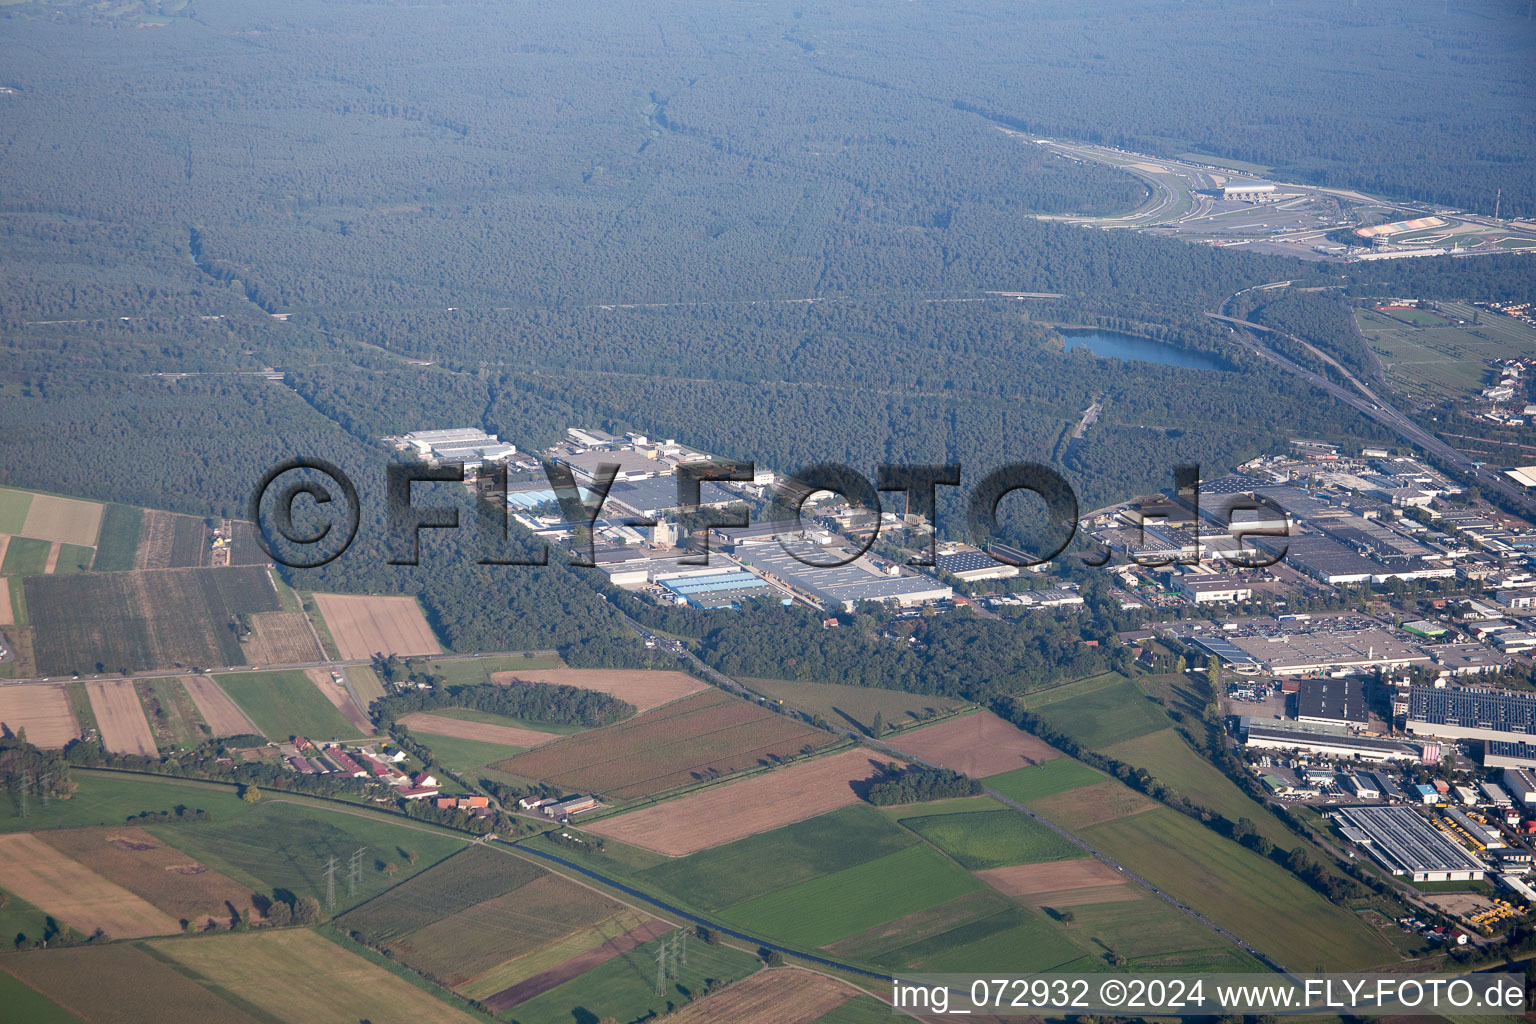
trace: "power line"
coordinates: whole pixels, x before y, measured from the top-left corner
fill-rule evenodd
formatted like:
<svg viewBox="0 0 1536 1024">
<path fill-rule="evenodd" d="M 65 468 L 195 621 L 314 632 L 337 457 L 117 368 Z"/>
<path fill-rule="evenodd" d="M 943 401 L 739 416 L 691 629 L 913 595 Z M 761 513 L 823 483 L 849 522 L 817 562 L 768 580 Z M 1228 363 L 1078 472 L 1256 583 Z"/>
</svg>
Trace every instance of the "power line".
<svg viewBox="0 0 1536 1024">
<path fill-rule="evenodd" d="M 368 848 L 364 847 L 355 851 L 351 858 L 349 866 L 348 883 L 349 896 L 356 896 L 362 880 L 362 866 L 364 856 Z"/>
<path fill-rule="evenodd" d="M 332 856 L 328 861 L 325 870 L 327 889 L 327 904 L 329 911 L 335 912 L 335 872 L 337 864 L 336 858 Z"/>
</svg>

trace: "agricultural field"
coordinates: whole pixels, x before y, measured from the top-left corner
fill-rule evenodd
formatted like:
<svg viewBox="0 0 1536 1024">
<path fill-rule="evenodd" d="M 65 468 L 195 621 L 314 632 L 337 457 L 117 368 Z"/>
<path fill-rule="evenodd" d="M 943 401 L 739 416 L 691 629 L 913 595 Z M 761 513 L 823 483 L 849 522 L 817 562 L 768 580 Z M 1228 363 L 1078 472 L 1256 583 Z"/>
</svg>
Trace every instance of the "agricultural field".
<svg viewBox="0 0 1536 1024">
<path fill-rule="evenodd" d="M 901 818 L 900 823 L 914 831 L 966 868 L 973 871 L 1019 864 L 1065 860 L 1087 856 L 1082 850 L 1042 824 L 1014 810 L 983 811 Z"/>
<path fill-rule="evenodd" d="M 889 1024 L 892 1013 L 890 1006 L 869 995 L 861 995 L 846 1002 L 813 1022 L 813 1024 Z"/>
<path fill-rule="evenodd" d="M 174 677 L 154 677 L 136 680 L 135 685 L 140 702 L 154 735 L 157 746 L 169 749 L 192 749 L 213 736 L 204 722 L 182 682 Z"/>
<path fill-rule="evenodd" d="M 723 785 L 602 820 L 586 827 L 588 831 L 670 856 L 683 856 L 787 825 L 859 802 L 861 785 L 880 773 L 885 762 L 866 751 L 856 749 L 803 761 L 764 774 Z"/>
<path fill-rule="evenodd" d="M 1063 755 L 1051 746 L 986 710 L 954 718 L 888 739 L 888 743 L 896 749 L 927 762 L 977 778 L 989 776 L 1032 765 L 1043 764 Z"/>
<path fill-rule="evenodd" d="M 439 676 L 449 686 L 488 684 L 492 682 L 504 682 L 513 677 L 523 678 L 529 672 L 561 668 L 562 663 L 556 654 L 533 654 L 529 653 L 486 657 L 456 658 L 415 658 L 407 660 L 412 671 Z M 502 673 L 499 679 L 493 677 Z"/>
<path fill-rule="evenodd" d="M 0 887 L 15 894 L 84 935 L 90 935 L 99 929 L 112 938 L 128 938 L 176 933 L 182 929 L 180 922 L 139 896 L 73 860 L 60 855 L 35 834 L 18 832 L 0 836 Z"/>
<path fill-rule="evenodd" d="M 304 674 L 318 691 L 349 724 L 355 730 L 364 735 L 374 735 L 377 731 L 372 722 L 351 697 L 344 684 L 333 677 L 332 670 L 320 668 L 304 669 Z"/>
<path fill-rule="evenodd" d="M 383 684 L 372 668 L 361 666 L 349 666 L 342 670 L 354 690 L 365 705 L 382 698 L 386 695 Z"/>
<path fill-rule="evenodd" d="M 50 571 L 57 574 L 70 574 L 92 570 L 95 553 L 95 549 L 90 547 L 70 544 L 60 544 L 55 547 L 56 557 L 54 566 Z"/>
<path fill-rule="evenodd" d="M 1111 745 L 1170 727 L 1170 721 L 1159 706 L 1153 703 L 1141 689 L 1125 676 L 1112 672 L 1025 696 L 1022 701 L 1027 708 L 1089 749 L 1099 751 Z"/>
<path fill-rule="evenodd" d="M 500 896 L 490 898 L 397 939 L 387 947 L 395 958 L 433 977 L 453 988 L 501 965 L 612 917 L 624 909 L 620 904 L 590 888 L 548 872 Z M 672 927 L 663 923 L 647 921 L 638 930 L 645 932 L 641 942 Z M 526 999 L 533 995 L 531 979 L 516 986 Z M 497 993 L 486 1000 L 493 1004 L 511 1002 Z"/>
<path fill-rule="evenodd" d="M 382 945 L 484 901 L 500 896 L 547 874 L 545 870 L 524 860 L 473 845 L 453 855 L 431 868 L 373 898 L 345 915 L 341 923 L 347 930 L 359 932 L 368 943 Z"/>
<path fill-rule="evenodd" d="M 673 930 L 673 926 L 657 919 L 646 919 L 640 923 L 612 937 L 587 946 L 558 963 L 527 978 L 505 986 L 484 999 L 485 1004 L 494 1012 L 508 1010 L 598 969 L 609 961 Z M 558 948 L 573 940 L 585 941 L 598 926 L 584 930 L 546 949 Z M 520 958 L 512 964 L 541 955 L 544 949 Z M 510 965 L 505 964 L 490 973 L 498 975 Z"/>
<path fill-rule="evenodd" d="M 669 1018 L 668 1024 L 808 1024 L 817 1021 L 861 992 L 848 984 L 812 971 L 796 969 L 776 969 L 761 971 L 714 994 L 689 1004 Z"/>
<path fill-rule="evenodd" d="M 197 941 L 164 941 L 148 944 L 152 951 L 271 1018 L 292 1021 L 408 1021 L 419 1024 L 467 1024 L 475 1019 L 448 1002 L 310 930 L 286 929 L 210 936 Z"/>
<path fill-rule="evenodd" d="M 241 665 L 244 661 L 231 626 L 237 614 L 275 610 L 277 598 L 265 570 L 258 568 L 192 569 L 27 578 L 24 584 L 29 617 L 36 633 L 35 655 L 39 672 L 48 675 L 193 666 Z"/>
<path fill-rule="evenodd" d="M 528 779 L 550 782 L 566 789 L 624 799 L 650 795 L 794 757 L 829 741 L 826 733 L 713 688 L 608 727 L 574 736 L 494 764 L 497 770 Z"/>
<path fill-rule="evenodd" d="M 173 1021 L 203 1024 L 261 1024 L 258 1020 L 187 977 L 182 971 L 133 944 L 115 943 L 105 946 L 39 950 L 0 956 L 0 970 L 16 977 L 86 1024 L 168 1024 Z M 90 978 L 90 984 L 81 984 L 81 978 Z M 123 998 L 130 991 L 136 998 Z"/>
<path fill-rule="evenodd" d="M 54 542 L 91 547 L 96 546 L 104 506 L 99 503 L 38 493 L 34 493 L 32 497 L 22 529 L 18 531 L 22 536 Z"/>
<path fill-rule="evenodd" d="M 982 883 L 927 845 L 915 846 L 731 906 L 719 915 L 724 922 L 767 937 L 804 947 L 819 947 L 867 929 L 943 903 L 980 888 Z"/>
<path fill-rule="evenodd" d="M 668 670 L 557 669 L 518 669 L 502 673 L 494 673 L 491 678 L 495 683 L 508 683 L 517 680 L 568 685 L 607 693 L 634 706 L 641 713 L 710 688 L 707 684 L 684 672 Z"/>
<path fill-rule="evenodd" d="M 1336 907 L 1286 870 L 1170 809 L 1158 807 L 1078 829 L 1082 838 L 1151 882 L 1286 965 L 1328 963 L 1343 971 L 1395 962 L 1399 958 L 1391 945 L 1349 911 Z"/>
<path fill-rule="evenodd" d="M 80 1019 L 67 1011 L 42 994 L 6 972 L 0 963 L 0 1003 L 18 1020 L 25 1021 L 29 1024 L 80 1024 Z"/>
<path fill-rule="evenodd" d="M 1222 814 L 1233 822 L 1244 816 L 1253 821 L 1258 831 L 1284 850 L 1296 845 L 1297 837 L 1263 805 L 1253 800 L 1222 772 L 1197 754 L 1174 729 L 1166 729 L 1104 748 L 1103 753 L 1147 771 L 1158 780 L 1196 803 Z"/>
<path fill-rule="evenodd" d="M 176 780 L 161 781 L 144 777 L 76 769 L 71 773 L 78 790 L 69 800 L 52 800 L 45 804 L 34 801 L 23 818 L 12 799 L 0 799 L 0 833 L 98 825 L 122 825 L 130 816 L 145 812 L 169 812 L 180 804 L 191 810 L 204 809 L 224 820 L 233 820 L 249 812 L 252 806 L 242 802 L 233 787 L 189 784 Z"/>
<path fill-rule="evenodd" d="M 141 532 L 144 510 L 136 507 L 113 503 L 107 505 L 104 510 L 93 568 L 99 572 L 115 572 L 131 570 L 136 567 L 138 540 Z"/>
<path fill-rule="evenodd" d="M 1128 881 L 1124 875 L 1094 858 L 1083 857 L 1074 860 L 1039 863 L 1026 863 L 977 871 L 980 878 L 999 892 L 1023 904 L 1042 907 L 1069 908 L 1086 904 L 1124 902 L 1143 898 L 1139 887 Z"/>
<path fill-rule="evenodd" d="M 142 509 L 133 568 L 146 569 L 199 567 L 208 564 L 207 533 L 203 519 L 163 511 Z"/>
<path fill-rule="evenodd" d="M 452 737 L 485 743 L 529 749 L 560 738 L 561 734 L 538 731 L 534 729 L 495 724 L 483 721 L 467 720 L 434 713 L 413 712 L 399 718 L 398 722 L 416 733 L 428 734 L 433 737 Z"/>
<path fill-rule="evenodd" d="M 596 1021 L 606 1018 L 627 1022 L 672 1012 L 702 993 L 707 977 L 723 984 L 735 981 L 761 968 L 761 962 L 754 956 L 728 946 L 689 941 L 688 964 L 682 967 L 679 976 L 668 980 L 661 996 L 654 989 L 659 939 L 642 944 L 573 979 L 502 1014 L 504 1018 L 520 1024 L 570 1024 L 574 1021 Z"/>
<path fill-rule="evenodd" d="M 510 1006 L 521 1000 L 517 987 L 525 983 L 530 983 L 522 990 L 536 995 L 566 981 L 588 961 L 594 966 L 656 935 L 646 934 L 658 927 L 668 929 L 672 927 L 627 907 L 614 915 L 531 952 L 511 959 L 457 987 L 457 992 L 471 999 L 483 1000 L 497 995 Z M 649 920 L 653 928 L 644 928 Z"/>
<path fill-rule="evenodd" d="M 0 729 L 14 734 L 25 728 L 28 741 L 39 747 L 60 748 L 81 734 L 63 684 L 25 684 L 0 686 Z"/>
<path fill-rule="evenodd" d="M 0 576 L 0 626 L 14 625 L 16 618 L 9 588 L 10 581 L 5 576 Z"/>
<path fill-rule="evenodd" d="M 1410 398 L 1432 402 L 1468 397 L 1486 385 L 1490 372 L 1489 360 L 1536 356 L 1536 330 L 1510 317 L 1458 303 L 1441 303 L 1443 316 L 1421 311 L 1360 309 L 1356 314 L 1358 326 L 1373 350 L 1379 355 L 1389 384 Z"/>
<path fill-rule="evenodd" d="M 1108 777 L 1087 765 L 1070 757 L 1060 757 L 1038 766 L 1021 768 L 985 778 L 984 785 L 1019 803 L 1028 804 L 1035 800 L 1099 782 Z"/>
<path fill-rule="evenodd" d="M 1075 831 L 1093 825 L 1160 808 L 1161 804 L 1108 777 L 1103 777 L 1102 781 L 1037 799 L 1027 804 L 1029 808 L 1059 825 Z"/>
<path fill-rule="evenodd" d="M 85 686 L 103 746 L 112 753 L 154 757 L 159 753 L 154 736 L 146 719 L 133 681 L 126 679 L 90 680 Z"/>
<path fill-rule="evenodd" d="M 376 653 L 405 655 L 433 655 L 441 653 L 441 649 L 414 598 L 315 593 L 313 598 L 344 660 L 367 659 Z"/>
<path fill-rule="evenodd" d="M 260 733 L 257 728 L 213 678 L 206 676 L 182 676 L 180 683 L 194 704 L 199 715 L 206 724 L 212 736 L 220 737 Z"/>
<path fill-rule="evenodd" d="M 868 805 L 861 803 L 679 858 L 647 866 L 633 872 L 635 879 L 703 910 L 717 910 L 857 866 L 917 845 L 917 838 Z"/>
<path fill-rule="evenodd" d="M 7 488 L 0 488 L 0 534 L 15 535 L 23 533 L 33 496 L 31 492 Z"/>
<path fill-rule="evenodd" d="M 929 696 L 902 691 L 850 685 L 760 678 L 741 678 L 740 682 L 758 693 L 809 714 L 818 714 L 834 725 L 854 728 L 867 733 L 873 728 L 875 715 L 879 714 L 888 728 L 907 727 L 966 706 L 963 701 L 937 696 Z"/>
<path fill-rule="evenodd" d="M 10 536 L 4 547 L 3 558 L 0 558 L 0 572 L 7 576 L 31 576 L 45 573 L 53 544 L 49 541 L 16 536 Z"/>
<path fill-rule="evenodd" d="M 256 726 L 259 732 L 271 739 L 282 741 L 301 735 L 316 740 L 359 737 L 362 733 L 336 707 L 303 670 L 286 670 L 223 674 L 212 677 L 214 681 Z"/>
<path fill-rule="evenodd" d="M 325 660 L 306 616 L 301 612 L 266 612 L 250 616 L 251 636 L 241 644 L 246 663 L 257 665 L 277 665 L 305 663 Z"/>
<path fill-rule="evenodd" d="M 375 818 L 271 796 L 239 813 L 214 812 L 214 820 L 185 825 L 146 825 L 150 834 L 208 867 L 258 892 L 282 887 L 297 894 L 326 898 L 325 866 L 332 856 L 337 860 L 337 913 L 342 913 L 464 848 L 463 839 Z M 351 857 L 363 849 L 361 880 L 355 895 L 345 880 Z"/>
<path fill-rule="evenodd" d="M 54 829 L 34 834 L 47 846 L 111 882 L 131 892 L 179 922 L 185 920 L 201 926 L 211 920 L 228 926 L 241 910 L 255 913 L 251 889 L 205 867 L 177 849 L 169 847 L 140 828 L 110 826 L 84 829 Z"/>
</svg>

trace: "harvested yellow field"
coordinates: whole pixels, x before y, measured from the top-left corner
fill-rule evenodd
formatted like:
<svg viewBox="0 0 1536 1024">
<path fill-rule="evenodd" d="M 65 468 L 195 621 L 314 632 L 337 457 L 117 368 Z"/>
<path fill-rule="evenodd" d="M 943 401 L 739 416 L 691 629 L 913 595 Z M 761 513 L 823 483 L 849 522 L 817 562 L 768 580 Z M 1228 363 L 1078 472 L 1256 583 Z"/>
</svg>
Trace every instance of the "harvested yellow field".
<svg viewBox="0 0 1536 1024">
<path fill-rule="evenodd" d="M 0 626 L 14 625 L 14 615 L 9 590 L 9 580 L 5 577 L 0 577 Z M 0 561 L 3 561 L 5 542 L 9 538 L 0 538 Z"/>
<path fill-rule="evenodd" d="M 1109 902 L 1133 901 L 1141 898 L 1140 890 L 1126 881 L 1123 875 L 1096 859 L 1084 858 L 1071 860 L 1019 865 L 978 871 L 977 877 L 1009 897 L 1029 905 L 1063 907 Z"/>
<path fill-rule="evenodd" d="M 321 693 L 352 726 L 366 735 L 373 735 L 376 731 L 374 725 L 351 698 L 345 687 L 335 681 L 329 669 L 307 669 L 304 674 L 318 688 Z"/>
<path fill-rule="evenodd" d="M 165 941 L 152 944 L 156 952 L 196 972 L 206 983 L 226 991 L 273 1018 L 317 1024 L 354 1024 L 361 1020 L 423 1024 L 471 1024 L 475 1019 L 440 999 L 311 931 L 293 929 L 278 931 L 266 930 L 204 937 L 194 941 Z"/>
<path fill-rule="evenodd" d="M 301 612 L 267 612 L 251 615 L 252 636 L 241 644 L 246 663 L 265 666 L 311 663 L 324 659 L 306 615 Z"/>
<path fill-rule="evenodd" d="M 890 758 L 877 758 L 865 750 L 856 749 L 795 764 L 759 775 L 609 818 L 585 827 L 588 831 L 670 856 L 682 856 L 822 814 L 859 801 L 855 785 L 875 776 Z"/>
<path fill-rule="evenodd" d="M 419 712 L 413 712 L 400 718 L 399 722 L 412 731 L 448 737 L 467 739 L 507 746 L 530 748 L 561 738 L 559 734 L 545 733 L 534 730 L 469 721 Z"/>
<path fill-rule="evenodd" d="M 34 494 L 20 535 L 38 539 L 94 547 L 96 543 L 103 511 L 102 504 L 42 494 Z"/>
<path fill-rule="evenodd" d="M 441 650 L 415 599 L 410 597 L 325 594 L 315 593 L 314 598 L 336 644 L 343 660 L 367 659 L 378 653 L 406 656 L 440 654 Z"/>
<path fill-rule="evenodd" d="M 182 929 L 180 923 L 132 892 L 105 879 L 41 841 L 34 833 L 0 835 L 0 886 L 88 936 L 99 928 L 110 938 L 129 938 L 176 933 Z"/>
<path fill-rule="evenodd" d="M 204 676 L 183 676 L 180 681 L 215 737 L 251 734 L 259 735 L 260 731 L 212 678 Z"/>
<path fill-rule="evenodd" d="M 888 742 L 897 749 L 921 760 L 976 778 L 980 778 L 1048 761 L 1062 755 L 1055 748 L 990 712 L 982 711 L 965 715 L 889 738 Z"/>
<path fill-rule="evenodd" d="M 25 728 L 28 741 L 40 748 L 60 748 L 79 736 L 79 728 L 63 684 L 0 685 L 0 724 L 13 733 Z M 0 597 L 5 592 L 0 588 Z"/>
<path fill-rule="evenodd" d="M 52 574 L 56 571 L 61 549 L 61 543 L 58 541 L 53 541 L 50 546 L 43 570 L 45 574 Z"/>
<path fill-rule="evenodd" d="M 729 986 L 719 992 L 688 1004 L 667 1018 L 668 1024 L 715 1024 L 728 1021 L 732 1024 L 811 1024 L 860 993 L 850 985 L 819 973 L 797 968 L 781 968 L 761 971 Z"/>
<path fill-rule="evenodd" d="M 492 682 L 504 684 L 517 680 L 567 685 L 607 693 L 636 707 L 638 712 L 643 712 L 708 688 L 707 684 L 683 672 L 667 670 L 565 669 L 523 670 L 492 673 Z"/>
<path fill-rule="evenodd" d="M 145 716 L 132 681 L 126 679 L 88 680 L 86 688 L 104 747 L 114 753 L 155 757 L 158 752 L 154 737 Z"/>
</svg>

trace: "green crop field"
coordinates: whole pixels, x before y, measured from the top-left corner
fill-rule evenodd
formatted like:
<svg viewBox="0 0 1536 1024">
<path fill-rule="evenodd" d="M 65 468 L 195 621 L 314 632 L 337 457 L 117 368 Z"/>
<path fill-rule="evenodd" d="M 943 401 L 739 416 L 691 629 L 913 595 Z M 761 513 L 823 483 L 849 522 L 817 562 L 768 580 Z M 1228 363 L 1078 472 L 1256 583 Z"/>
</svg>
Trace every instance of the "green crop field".
<svg viewBox="0 0 1536 1024">
<path fill-rule="evenodd" d="M 808 713 L 819 714 L 835 725 L 866 730 L 871 729 L 876 712 L 881 714 L 887 727 L 912 723 L 965 706 L 965 702 L 949 698 L 862 686 L 759 678 L 742 678 L 741 682 L 757 692 Z"/>
<path fill-rule="evenodd" d="M 981 882 L 928 846 L 919 845 L 738 904 L 721 913 L 722 921 L 765 936 L 808 948 L 821 946 L 888 921 L 938 905 L 981 887 Z"/>
<path fill-rule="evenodd" d="M 3 561 L 0 565 L 0 575 L 21 576 L 35 575 L 44 572 L 48 555 L 51 549 L 51 542 L 17 536 L 12 536 L 6 549 Z"/>
<path fill-rule="evenodd" d="M 345 915 L 339 922 L 344 929 L 361 933 L 366 941 L 377 944 L 386 942 L 514 889 L 547 873 L 542 869 L 518 857 L 499 853 L 477 846 L 471 846 L 401 884 L 373 898 Z"/>
<path fill-rule="evenodd" d="M 248 812 L 252 806 L 241 801 L 233 787 L 200 784 L 76 769 L 71 776 L 78 786 L 77 792 L 68 800 L 53 800 L 44 806 L 33 800 L 26 818 L 18 816 L 16 805 L 9 796 L 0 798 L 0 832 L 24 831 L 51 828 L 121 824 L 129 817 L 144 812 L 170 812 L 178 805 L 209 811 L 218 820 L 234 819 Z"/>
<path fill-rule="evenodd" d="M 1263 967 L 1192 918 L 1150 895 L 1143 895 L 1136 899 L 1070 907 L 1075 919 L 1069 931 L 1081 941 L 1088 940 L 1113 949 L 1128 960 L 1132 969 L 1196 969 L 1197 964 L 1214 963 L 1216 968 L 1262 972 Z"/>
<path fill-rule="evenodd" d="M 1103 781 L 1107 777 L 1085 764 L 1068 757 L 1054 758 L 1042 765 L 1025 767 L 989 777 L 984 780 L 986 786 L 1020 803 L 1026 804 L 1033 800 Z"/>
<path fill-rule="evenodd" d="M 468 685 L 489 683 L 492 672 L 561 668 L 563 664 L 556 655 L 542 655 L 527 657 L 519 655 L 497 657 L 475 658 L 436 659 L 421 658 L 409 659 L 409 664 L 414 671 L 441 676 L 448 685 Z"/>
<path fill-rule="evenodd" d="M 1090 749 L 1101 750 L 1107 746 L 1168 727 L 1169 719 L 1131 680 L 1117 673 L 1106 674 L 1026 696 L 1023 701 L 1028 708 Z"/>
<path fill-rule="evenodd" d="M 1342 970 L 1356 970 L 1397 960 L 1393 947 L 1351 913 L 1333 905 L 1286 870 L 1170 809 L 1160 807 L 1081 829 L 1079 835 L 1114 859 L 1288 966 L 1323 962 Z"/>
<path fill-rule="evenodd" d="M 156 677 L 136 680 L 135 685 L 148 721 L 161 749 L 169 747 L 193 748 L 210 738 L 211 734 L 184 686 L 176 677 Z"/>
<path fill-rule="evenodd" d="M 901 819 L 901 824 L 913 830 L 969 870 L 979 870 L 1012 865 L 1080 858 L 1087 855 L 1081 849 L 1040 823 L 1015 810 L 996 810 Z"/>
<path fill-rule="evenodd" d="M 376 896 L 381 892 L 463 848 L 463 840 L 384 819 L 268 797 L 235 819 L 216 815 L 213 822 L 149 827 L 159 839 L 182 850 L 204 864 L 260 891 L 280 887 L 324 900 L 326 894 L 325 865 L 332 856 L 338 861 L 337 908 L 341 913 Z M 345 887 L 345 867 L 358 849 L 364 849 L 362 883 L 355 897 Z"/>
<path fill-rule="evenodd" d="M 689 942 L 688 964 L 683 966 L 678 977 L 668 980 L 660 997 L 655 992 L 656 963 L 660 939 L 641 945 L 568 982 L 510 1009 L 502 1017 L 517 1024 L 568 1024 L 603 1020 L 633 1021 L 668 1013 L 702 994 L 706 977 L 725 984 L 747 976 L 761 967 L 761 962 L 754 956 L 728 946 Z"/>
<path fill-rule="evenodd" d="M 863 995 L 853 998 L 810 1024 L 890 1024 L 892 1017 L 892 1010 L 890 1006 L 869 995 Z"/>
<path fill-rule="evenodd" d="M 418 732 L 412 734 L 416 740 L 429 748 L 432 752 L 436 763 L 457 773 L 474 774 L 484 766 L 522 752 L 525 748 Z"/>
<path fill-rule="evenodd" d="M 54 570 L 55 574 L 66 574 L 89 571 L 92 567 L 95 551 L 92 547 L 65 543 L 60 545 L 60 554 Z"/>
<path fill-rule="evenodd" d="M 6 1011 L 15 1021 L 24 1021 L 28 1024 L 79 1024 L 79 1019 L 66 1011 L 48 998 L 9 974 L 3 972 L 3 962 L 0 962 L 0 1005 L 6 1006 Z M 7 938 L 15 934 L 7 931 Z"/>
<path fill-rule="evenodd" d="M 690 904 L 710 911 L 847 869 L 911 846 L 918 840 L 868 805 L 858 804 L 645 869 L 637 877 Z"/>
<path fill-rule="evenodd" d="M 359 733 L 301 670 L 221 674 L 215 680 L 266 736 L 282 742 L 293 736 L 303 736 L 316 740 L 359 737 Z"/>
<path fill-rule="evenodd" d="M 1110 746 L 1101 752 L 1137 767 L 1145 769 L 1161 782 L 1197 803 L 1236 821 L 1240 817 L 1247 817 L 1254 822 L 1260 833 L 1282 848 L 1287 850 L 1296 844 L 1297 838 L 1266 807 L 1250 798 L 1219 770 L 1194 752 L 1178 733 L 1170 728 Z"/>
<path fill-rule="evenodd" d="M 106 572 L 125 571 L 134 567 L 143 515 L 143 510 L 136 507 L 112 503 L 105 506 L 98 539 L 95 566 L 96 571 Z"/>
<path fill-rule="evenodd" d="M 6 899 L 0 909 L 0 938 L 9 944 L 24 937 L 28 943 L 49 937 L 53 929 L 60 928 L 72 932 L 67 926 L 62 926 L 42 910 L 13 893 L 6 893 Z M 82 939 L 88 936 L 75 932 L 76 937 Z"/>
<path fill-rule="evenodd" d="M 1063 927 L 1052 922 L 1039 912 L 1014 906 L 987 917 L 961 925 L 943 933 L 914 942 L 883 955 L 876 960 L 877 965 L 893 970 L 954 971 L 1006 971 L 1013 973 L 1048 971 L 1072 964 L 1075 970 L 1089 969 L 1078 963 L 1086 956 L 1085 951 L 1071 940 Z"/>
<path fill-rule="evenodd" d="M 916 818 L 943 815 L 963 814 L 981 811 L 993 811 L 1006 809 L 1006 805 L 988 796 L 950 798 L 909 804 L 885 806 L 879 809 L 882 814 L 894 821 L 899 821 L 906 818 Z"/>
<path fill-rule="evenodd" d="M 32 493 L 6 488 L 0 488 L 0 533 L 15 535 L 22 532 L 32 501 Z"/>
</svg>

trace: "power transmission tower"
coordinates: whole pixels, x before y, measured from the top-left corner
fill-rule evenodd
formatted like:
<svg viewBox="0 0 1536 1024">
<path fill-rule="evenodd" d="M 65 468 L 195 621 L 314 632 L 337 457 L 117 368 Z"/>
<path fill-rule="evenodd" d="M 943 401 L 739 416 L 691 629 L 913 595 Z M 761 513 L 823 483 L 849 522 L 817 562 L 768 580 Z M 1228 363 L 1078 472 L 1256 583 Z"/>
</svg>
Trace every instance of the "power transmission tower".
<svg viewBox="0 0 1536 1024">
<path fill-rule="evenodd" d="M 351 857 L 349 866 L 348 881 L 349 896 L 355 896 L 361 883 L 363 858 L 367 848 L 359 848 Z"/>
<path fill-rule="evenodd" d="M 657 970 L 655 990 L 655 994 L 659 996 L 665 992 L 665 982 L 666 970 L 665 963 L 668 943 L 664 937 L 658 949 L 657 960 Z"/>
<path fill-rule="evenodd" d="M 336 858 L 333 856 L 328 860 L 325 871 L 327 886 L 327 904 L 329 910 L 334 911 L 335 907 L 335 872 L 337 864 Z"/>
<path fill-rule="evenodd" d="M 25 818 L 29 816 L 28 798 L 32 780 L 31 772 L 23 772 L 21 780 L 20 797 L 20 817 Z"/>
<path fill-rule="evenodd" d="M 678 940 L 680 965 L 687 966 L 687 929 L 682 929 L 679 933 Z M 679 976 L 681 971 L 679 966 L 677 973 Z"/>
</svg>

